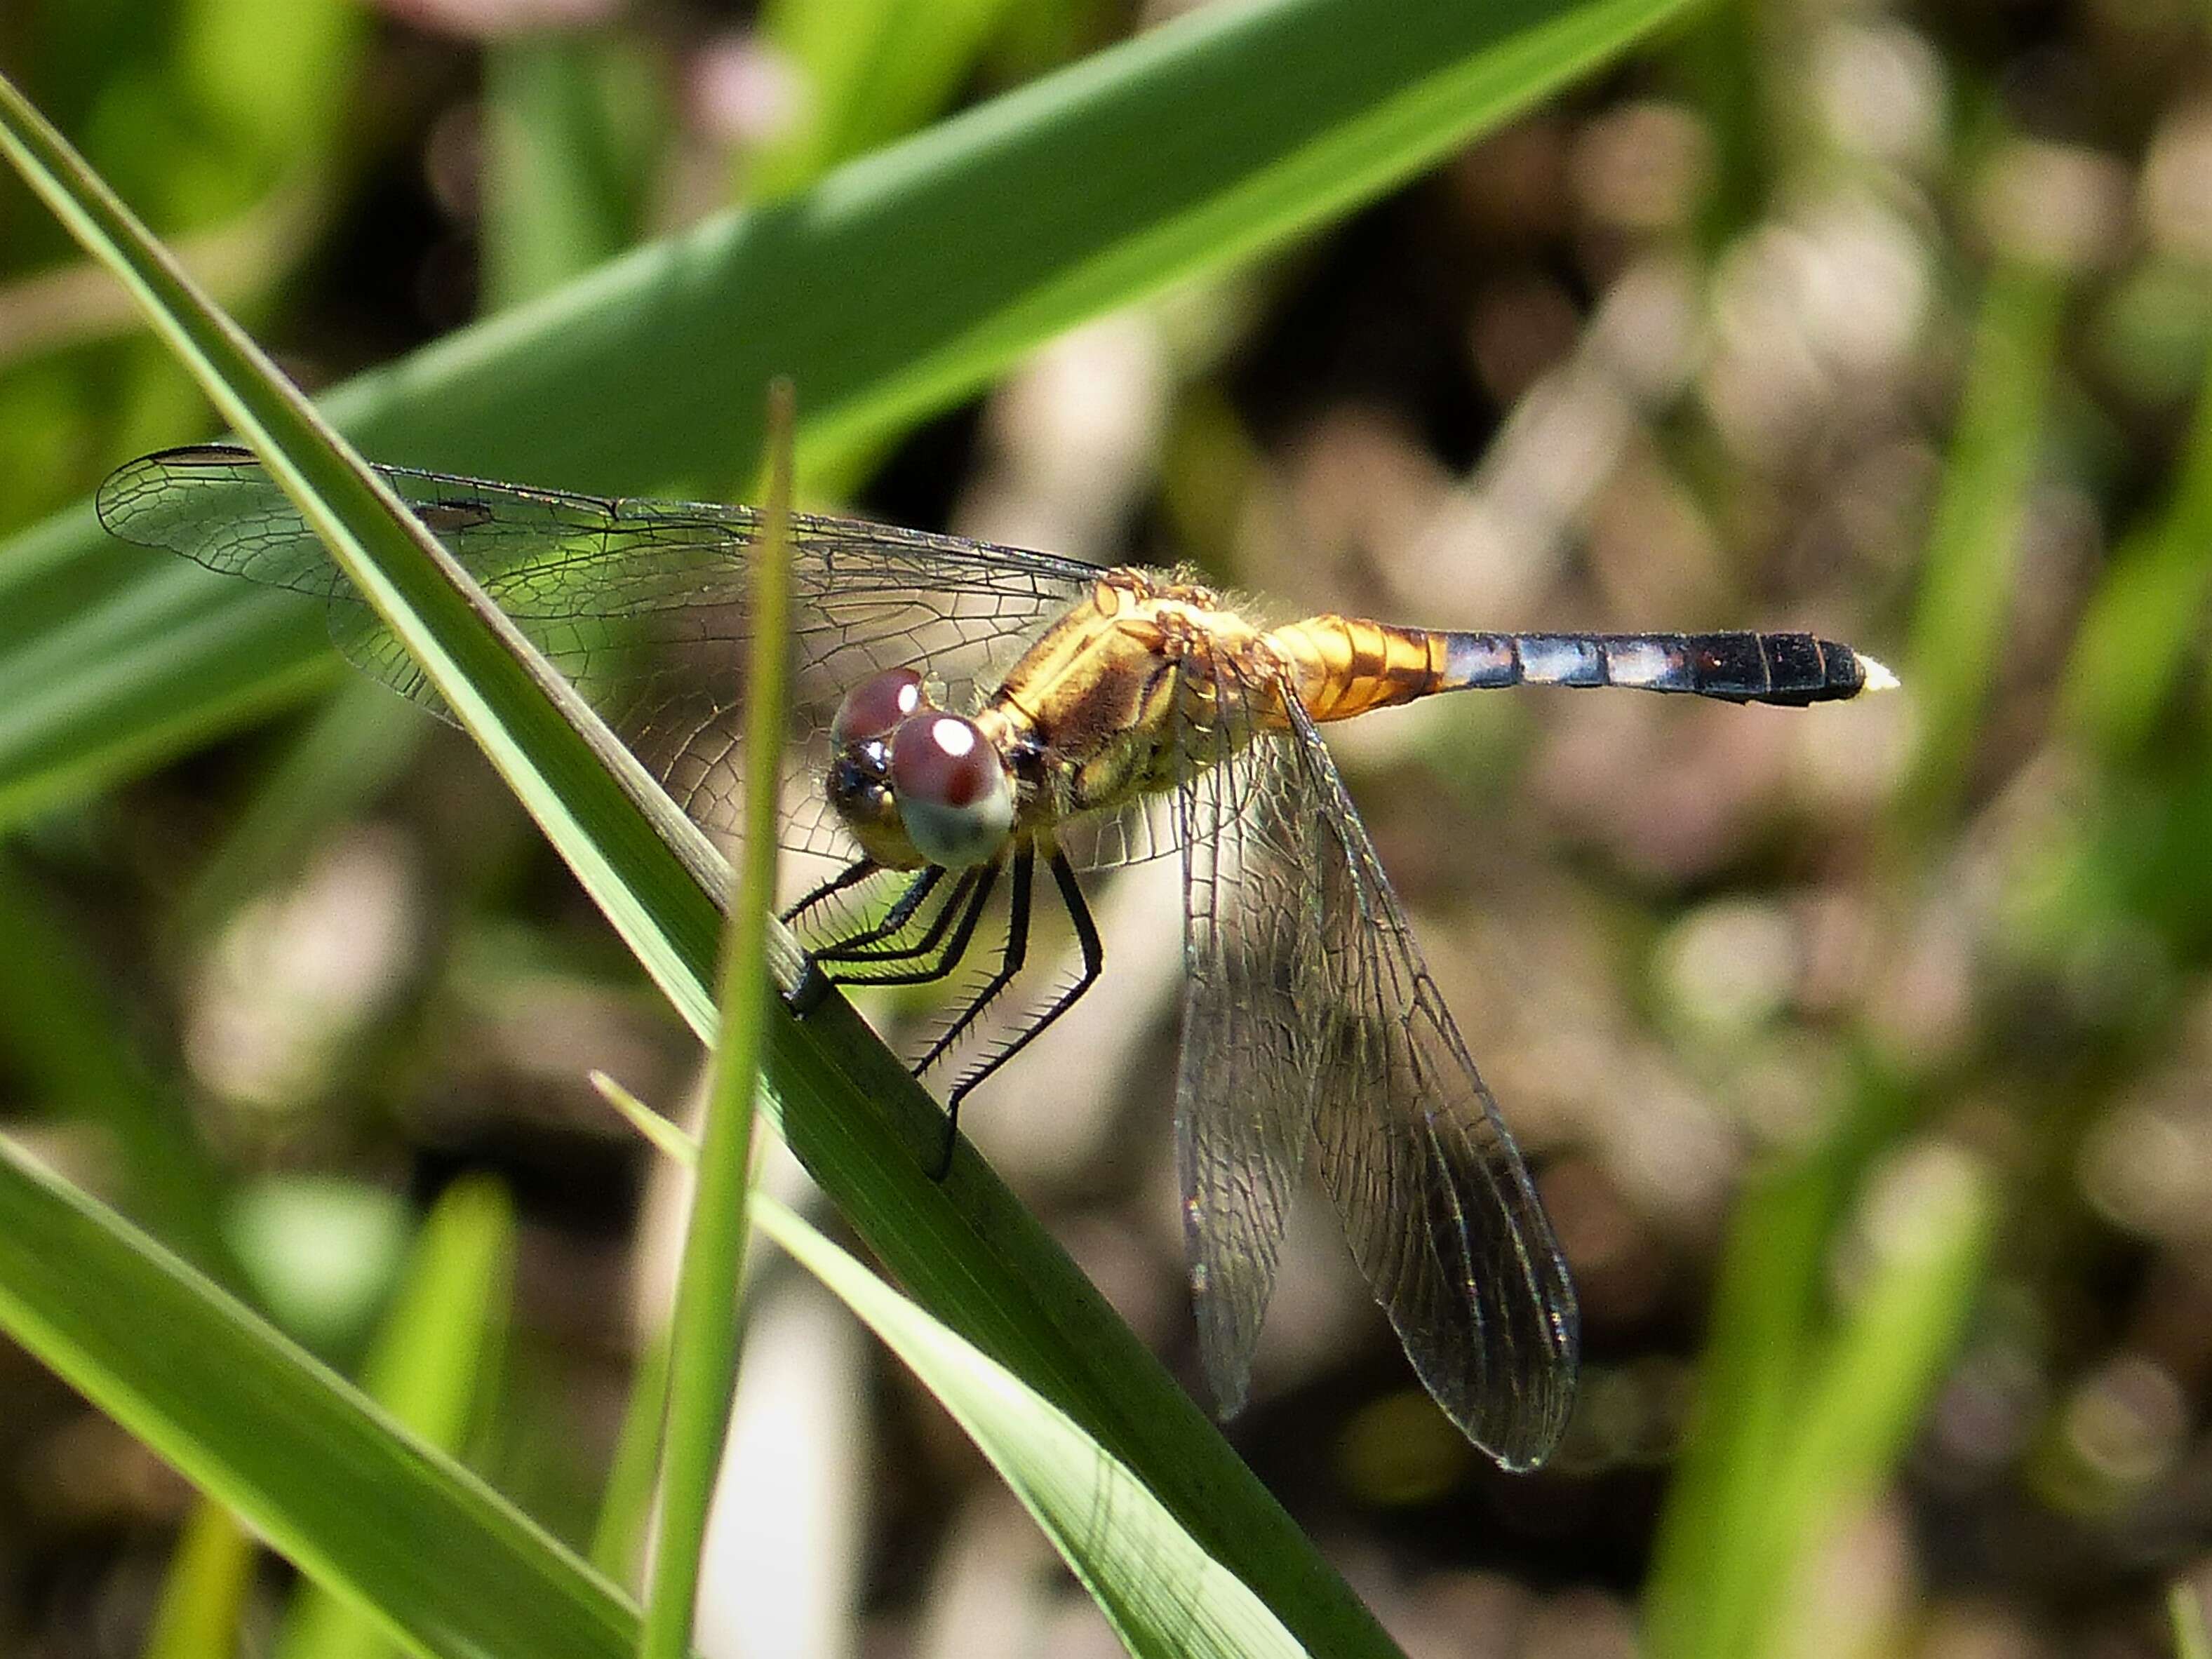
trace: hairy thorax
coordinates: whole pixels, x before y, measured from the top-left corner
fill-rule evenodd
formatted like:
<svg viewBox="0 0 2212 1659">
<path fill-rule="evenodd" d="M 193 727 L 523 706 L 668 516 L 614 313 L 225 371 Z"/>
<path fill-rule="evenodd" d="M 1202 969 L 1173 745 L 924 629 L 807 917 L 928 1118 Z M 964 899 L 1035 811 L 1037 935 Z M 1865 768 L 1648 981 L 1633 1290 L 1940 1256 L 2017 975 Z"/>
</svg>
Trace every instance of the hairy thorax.
<svg viewBox="0 0 2212 1659">
<path fill-rule="evenodd" d="M 1030 838 L 1075 817 L 1113 810 L 1145 794 L 1165 789 L 1244 743 L 1258 730 L 1281 727 L 1283 665 L 1265 635 L 1205 587 L 1121 568 L 1103 578 L 1018 661 L 975 718 L 988 737 L 1015 761 L 1019 799 L 1016 834 Z"/>
</svg>

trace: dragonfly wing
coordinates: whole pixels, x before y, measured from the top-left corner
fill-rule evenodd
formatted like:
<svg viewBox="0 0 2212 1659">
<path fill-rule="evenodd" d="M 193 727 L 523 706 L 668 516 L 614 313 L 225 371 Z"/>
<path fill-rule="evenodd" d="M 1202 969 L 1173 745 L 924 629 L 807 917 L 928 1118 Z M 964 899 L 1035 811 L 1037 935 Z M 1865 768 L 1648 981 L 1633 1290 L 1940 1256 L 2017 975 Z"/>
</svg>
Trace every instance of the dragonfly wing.
<svg viewBox="0 0 2212 1659">
<path fill-rule="evenodd" d="M 395 468 L 378 469 L 459 562 L 707 830 L 726 834 L 736 829 L 744 687 L 750 639 L 749 560 L 760 516 L 745 507 L 590 497 Z M 858 521 L 801 514 L 793 516 L 794 632 L 793 725 L 787 765 L 785 845 L 844 858 L 854 852 L 822 795 L 830 723 L 845 691 L 882 668 L 919 666 L 939 684 L 949 707 L 963 708 L 1012 665 L 1031 638 L 1101 573 L 1080 562 Z M 115 472 L 99 493 L 101 520 L 125 540 L 174 551 L 218 571 L 321 597 L 330 604 L 333 641 L 358 666 L 427 707 L 440 704 L 397 641 L 356 594 L 296 511 L 247 451 L 211 445 L 145 457 Z"/>
<path fill-rule="evenodd" d="M 1217 1404 L 1225 1416 L 1240 1408 L 1313 1123 L 1314 1019 L 1301 995 L 1319 941 L 1313 822 L 1293 756 L 1280 742 L 1238 745 L 1238 681 L 1216 673 L 1224 692 L 1212 714 L 1197 713 L 1177 721 L 1183 782 L 1175 793 L 1185 879 L 1185 1003 L 1176 1115 L 1178 1160 L 1202 1364 Z"/>
<path fill-rule="evenodd" d="M 1182 811 L 1172 795 L 1147 793 L 1110 811 L 1070 823 L 1057 832 L 1057 839 L 1076 869 L 1083 872 L 1104 871 L 1149 861 L 1177 852 L 1182 844 Z"/>
<path fill-rule="evenodd" d="M 1524 1164 L 1430 975 L 1397 900 L 1317 729 L 1292 698 L 1285 750 L 1300 774 L 1296 800 L 1315 824 L 1320 950 L 1300 959 L 1297 1000 L 1322 1015 L 1312 1058 L 1316 1156 L 1356 1258 L 1425 1387 L 1468 1436 L 1508 1468 L 1534 1467 L 1556 1446 L 1572 1401 L 1578 1339 L 1577 1304 L 1562 1255 Z"/>
</svg>

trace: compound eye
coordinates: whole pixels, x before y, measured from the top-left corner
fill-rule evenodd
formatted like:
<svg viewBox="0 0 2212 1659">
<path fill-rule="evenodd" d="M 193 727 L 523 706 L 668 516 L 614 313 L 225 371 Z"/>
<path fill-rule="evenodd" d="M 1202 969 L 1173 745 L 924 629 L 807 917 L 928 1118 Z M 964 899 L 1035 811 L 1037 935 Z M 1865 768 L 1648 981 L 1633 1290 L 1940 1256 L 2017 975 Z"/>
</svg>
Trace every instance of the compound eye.
<svg viewBox="0 0 2212 1659">
<path fill-rule="evenodd" d="M 891 744 L 890 780 L 901 820 L 915 848 L 933 863 L 956 869 L 988 861 L 1004 849 L 1014 823 L 1014 808 L 1011 787 L 1002 761 L 973 722 L 957 716 L 932 711 L 908 718 L 898 726 Z"/>
<path fill-rule="evenodd" d="M 925 700 L 921 675 L 911 668 L 896 668 L 879 672 L 847 692 L 832 721 L 832 742 L 839 748 L 889 738 L 906 719 L 921 708 Z"/>
</svg>

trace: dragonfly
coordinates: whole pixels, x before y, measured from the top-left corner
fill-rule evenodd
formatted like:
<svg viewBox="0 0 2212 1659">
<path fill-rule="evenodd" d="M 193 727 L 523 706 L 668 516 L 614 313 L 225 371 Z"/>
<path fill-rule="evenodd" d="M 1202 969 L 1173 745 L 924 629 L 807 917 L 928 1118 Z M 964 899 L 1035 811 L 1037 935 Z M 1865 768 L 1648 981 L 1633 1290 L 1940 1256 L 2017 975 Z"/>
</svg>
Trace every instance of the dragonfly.
<svg viewBox="0 0 2212 1659">
<path fill-rule="evenodd" d="M 948 1153 L 961 1100 L 1073 1006 L 1103 971 L 1103 947 L 1084 893 L 1086 875 L 1159 855 L 1181 858 L 1185 982 L 1174 1127 L 1202 1371 L 1224 1417 L 1242 1407 L 1294 1194 L 1310 1167 L 1330 1194 L 1358 1267 L 1425 1389 L 1468 1438 L 1510 1470 L 1542 1463 L 1565 1429 L 1577 1370 L 1578 1310 L 1570 1273 L 1528 1170 L 1454 1023 L 1320 731 L 1325 724 L 1443 692 L 1523 685 L 1615 686 L 1785 707 L 1845 700 L 1895 682 L 1876 660 L 1808 633 L 1586 634 L 1441 631 L 1324 614 L 1268 627 L 1188 574 L 1115 566 L 849 519 L 793 514 L 793 720 L 780 842 L 839 866 L 787 912 L 829 981 L 916 983 L 953 975 L 994 915 L 989 970 L 916 1063 L 917 1075 L 938 1065 L 1020 973 L 1042 898 L 1066 913 L 1081 968 L 948 1090 Z M 594 496 L 383 466 L 382 477 L 707 831 L 734 834 L 742 793 L 744 664 L 753 641 L 748 564 L 763 517 L 748 507 Z M 336 645 L 367 672 L 429 706 L 436 696 L 248 451 L 200 445 L 137 459 L 108 477 L 96 505 L 111 533 L 226 573 L 323 599 Z"/>
</svg>

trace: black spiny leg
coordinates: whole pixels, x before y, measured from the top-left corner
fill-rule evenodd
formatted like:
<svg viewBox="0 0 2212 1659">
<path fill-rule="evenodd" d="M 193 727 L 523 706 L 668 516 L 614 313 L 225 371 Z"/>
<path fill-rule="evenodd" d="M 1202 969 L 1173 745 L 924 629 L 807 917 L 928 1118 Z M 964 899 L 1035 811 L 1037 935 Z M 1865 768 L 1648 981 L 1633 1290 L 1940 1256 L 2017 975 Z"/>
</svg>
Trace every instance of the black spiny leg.
<svg viewBox="0 0 2212 1659">
<path fill-rule="evenodd" d="M 823 964 L 896 963 L 927 957 L 937 947 L 954 918 L 970 897 L 977 872 L 964 872 L 920 940 L 902 949 L 886 943 L 902 933 L 946 873 L 941 866 L 931 866 L 917 875 L 879 922 L 853 935 L 808 953 L 805 976 L 787 999 L 792 1008 L 802 1018 L 820 1004 L 830 984 L 840 980 L 871 983 L 893 983 L 941 977 L 957 958 L 957 946 L 951 957 L 918 973 L 903 975 L 848 974 L 832 975 Z M 980 908 L 981 896 L 976 895 L 975 908 Z M 966 926 L 972 931 L 972 916 Z"/>
<path fill-rule="evenodd" d="M 1024 845 L 1012 860 L 1010 908 L 1006 940 L 998 969 L 939 1036 L 912 1069 L 918 1078 L 933 1066 L 1006 988 L 1019 971 L 1024 961 L 1031 917 L 1030 905 L 1035 857 L 1033 846 Z M 957 1138 L 957 1099 L 948 1104 L 945 1146 L 934 1178 L 943 1180 L 949 1172 Z"/>
<path fill-rule="evenodd" d="M 812 952 L 819 963 L 911 956 L 926 952 L 935 933 L 918 949 L 901 952 L 889 945 L 907 926 L 946 873 L 941 866 L 928 866 L 916 876 L 878 923 Z M 957 886 L 947 908 L 957 907 L 961 896 Z M 935 925 L 941 933 L 943 912 Z M 881 951 L 872 947 L 884 945 Z"/>
<path fill-rule="evenodd" d="M 787 927 L 793 925 L 799 918 L 830 897 L 868 878 L 881 867 L 870 859 L 861 858 L 819 885 L 781 914 L 779 919 Z"/>
<path fill-rule="evenodd" d="M 782 913 L 779 919 L 787 927 L 837 893 L 865 882 L 883 867 L 864 856 L 809 892 Z M 826 996 L 831 980 L 823 970 L 817 955 L 808 954 L 804 976 L 787 996 L 787 1006 L 802 1019 L 819 1006 Z M 918 905 L 921 896 L 910 888 L 899 902 L 912 914 L 908 900 Z"/>
<path fill-rule="evenodd" d="M 921 965 L 895 973 L 870 973 L 841 975 L 848 983 L 885 985 L 925 982 L 944 978 L 964 956 L 996 880 L 1000 867 L 991 865 L 964 872 L 921 942 L 910 948 L 858 955 L 849 959 L 850 964 L 865 968 L 877 963 L 921 960 Z M 959 920 L 951 939 L 938 945 L 956 914 Z"/>
<path fill-rule="evenodd" d="M 936 1039 L 914 1068 L 917 1077 L 933 1066 L 1005 989 L 1024 964 L 1030 927 L 1035 852 L 1026 846 L 1013 857 L 1010 909 L 1006 935 L 999 968 Z"/>
<path fill-rule="evenodd" d="M 956 1120 L 960 1103 L 967 1096 L 1074 1006 L 1098 978 L 1103 968 L 1103 946 L 1096 925 L 1074 872 L 1063 853 L 1054 850 L 1049 863 L 1056 886 L 1076 932 L 1083 963 L 1078 978 L 1012 1039 L 963 1077 L 951 1088 L 948 1101 L 948 1115 Z"/>
</svg>

